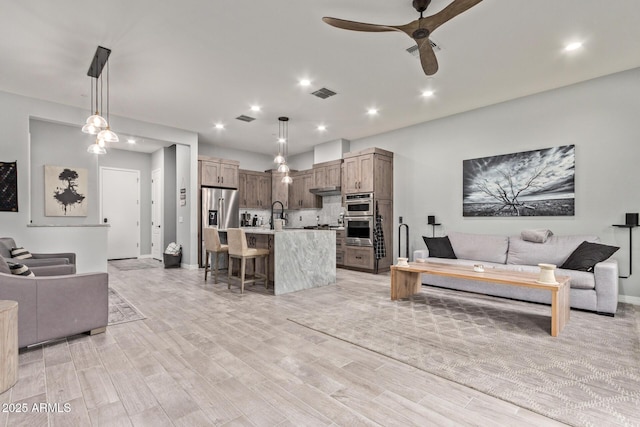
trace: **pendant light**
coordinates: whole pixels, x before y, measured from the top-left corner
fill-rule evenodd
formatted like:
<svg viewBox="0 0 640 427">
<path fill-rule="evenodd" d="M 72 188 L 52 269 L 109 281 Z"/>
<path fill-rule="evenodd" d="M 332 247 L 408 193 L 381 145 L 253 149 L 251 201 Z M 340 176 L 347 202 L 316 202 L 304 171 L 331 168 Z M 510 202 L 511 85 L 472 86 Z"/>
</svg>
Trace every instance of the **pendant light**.
<svg viewBox="0 0 640 427">
<path fill-rule="evenodd" d="M 275 163 L 279 165 L 277 171 L 286 174 L 282 179 L 282 183 L 288 184 L 292 184 L 292 179 L 289 175 L 290 168 L 287 164 L 286 158 L 288 154 L 288 147 L 289 143 L 288 138 L 288 125 L 289 117 L 278 117 L 279 122 L 278 143 L 278 152 L 274 160 Z"/>
<path fill-rule="evenodd" d="M 110 89 L 108 60 L 111 50 L 98 45 L 87 74 L 91 79 L 91 106 L 90 110 L 94 112 L 94 79 L 95 81 L 95 113 L 89 116 L 82 128 L 82 132 L 97 136 L 95 142 L 88 147 L 87 152 L 95 154 L 106 154 L 105 146 L 107 142 L 119 142 L 118 136 L 111 130 L 108 122 L 110 105 Z M 107 95 L 106 104 L 107 120 L 100 113 L 103 103 L 103 82 L 102 71 L 107 64 Z M 100 86 L 100 91 L 98 91 L 98 83 Z"/>
</svg>

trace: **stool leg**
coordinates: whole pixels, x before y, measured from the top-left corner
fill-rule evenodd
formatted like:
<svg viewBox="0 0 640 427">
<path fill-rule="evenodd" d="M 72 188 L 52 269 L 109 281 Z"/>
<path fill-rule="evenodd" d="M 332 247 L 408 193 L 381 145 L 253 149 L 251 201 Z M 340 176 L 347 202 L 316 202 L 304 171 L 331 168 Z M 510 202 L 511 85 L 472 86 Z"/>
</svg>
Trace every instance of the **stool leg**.
<svg viewBox="0 0 640 427">
<path fill-rule="evenodd" d="M 241 278 L 241 294 L 243 293 L 244 289 L 245 275 L 246 263 L 246 259 L 247 258 L 243 257 L 241 259 L 241 272 L 240 270 Z"/>
<path fill-rule="evenodd" d="M 215 258 L 214 275 L 214 284 L 216 284 L 218 283 L 218 279 L 219 261 L 219 255 L 221 255 L 217 252 L 214 253 Z"/>
<path fill-rule="evenodd" d="M 228 266 L 228 289 L 230 289 L 232 273 L 232 262 L 233 258 L 230 256 L 229 255 Z"/>
<path fill-rule="evenodd" d="M 268 255 L 264 257 L 265 267 L 265 289 L 268 289 L 269 279 L 269 257 Z"/>
<path fill-rule="evenodd" d="M 207 250 L 205 253 L 205 274 L 204 279 L 206 282 L 207 278 L 207 274 L 209 266 L 210 258 L 210 254 Z"/>
</svg>

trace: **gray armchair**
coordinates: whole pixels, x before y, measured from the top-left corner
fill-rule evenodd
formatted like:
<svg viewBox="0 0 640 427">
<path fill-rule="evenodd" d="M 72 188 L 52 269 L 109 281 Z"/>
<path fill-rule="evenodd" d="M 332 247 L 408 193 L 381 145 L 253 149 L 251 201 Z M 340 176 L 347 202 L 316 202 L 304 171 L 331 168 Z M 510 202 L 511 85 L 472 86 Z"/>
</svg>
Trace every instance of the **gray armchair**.
<svg viewBox="0 0 640 427">
<path fill-rule="evenodd" d="M 81 333 L 97 333 L 105 331 L 108 321 L 108 273 L 68 274 L 71 270 L 75 271 L 75 266 L 69 264 L 33 267 L 35 277 L 27 277 L 12 275 L 4 258 L 0 256 L 0 299 L 18 301 L 18 339 L 20 348 L 50 340 L 61 338 Z"/>
<path fill-rule="evenodd" d="M 33 258 L 23 259 L 14 261 L 27 265 L 28 267 L 47 266 L 66 264 L 76 265 L 76 253 L 32 253 Z M 14 239 L 9 237 L 2 237 L 0 240 L 0 256 L 1 256 L 10 261 L 11 259 L 11 249 L 18 247 L 16 244 Z"/>
</svg>

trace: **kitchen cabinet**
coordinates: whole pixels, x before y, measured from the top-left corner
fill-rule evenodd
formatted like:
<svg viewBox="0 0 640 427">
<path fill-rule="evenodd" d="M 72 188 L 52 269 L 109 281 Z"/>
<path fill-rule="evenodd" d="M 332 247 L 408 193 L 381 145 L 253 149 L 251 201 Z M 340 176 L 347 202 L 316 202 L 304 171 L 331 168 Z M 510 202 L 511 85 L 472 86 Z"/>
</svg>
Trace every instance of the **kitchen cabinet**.
<svg viewBox="0 0 640 427">
<path fill-rule="evenodd" d="M 336 266 L 344 266 L 344 253 L 345 255 L 344 246 L 345 234 L 345 230 L 336 230 Z"/>
<path fill-rule="evenodd" d="M 289 195 L 289 209 L 316 209 L 322 207 L 322 198 L 311 193 L 309 190 L 314 187 L 314 173 L 312 169 L 310 170 L 300 171 L 290 174 L 293 180 Z"/>
<path fill-rule="evenodd" d="M 239 162 L 231 160 L 212 158 L 201 156 L 199 159 L 199 178 L 201 186 L 208 186 L 226 188 L 237 189 L 239 179 L 238 174 L 239 166 Z"/>
<path fill-rule="evenodd" d="M 239 190 L 239 204 L 240 208 L 249 208 L 268 209 L 271 205 L 271 174 L 269 173 L 250 171 L 244 170 L 240 170 L 238 174 Z"/>
<path fill-rule="evenodd" d="M 341 172 L 342 160 L 338 160 L 336 161 L 325 162 L 313 165 L 314 181 L 313 188 L 340 187 L 341 185 Z"/>
<path fill-rule="evenodd" d="M 344 153 L 344 160 L 342 182 L 342 187 L 345 194 L 374 192 L 376 199 L 393 199 L 393 153 L 376 148 L 372 148 L 355 153 Z"/>
<path fill-rule="evenodd" d="M 280 201 L 283 205 L 285 209 L 289 209 L 290 188 L 291 186 L 290 184 L 282 183 L 282 179 L 285 175 L 285 173 L 275 171 L 271 171 L 271 187 L 272 203 L 276 201 Z"/>
<path fill-rule="evenodd" d="M 354 268 L 358 269 L 369 270 L 373 270 L 375 266 L 375 260 L 373 247 L 365 247 L 347 246 L 345 251 L 344 264 L 345 266 Z"/>
</svg>

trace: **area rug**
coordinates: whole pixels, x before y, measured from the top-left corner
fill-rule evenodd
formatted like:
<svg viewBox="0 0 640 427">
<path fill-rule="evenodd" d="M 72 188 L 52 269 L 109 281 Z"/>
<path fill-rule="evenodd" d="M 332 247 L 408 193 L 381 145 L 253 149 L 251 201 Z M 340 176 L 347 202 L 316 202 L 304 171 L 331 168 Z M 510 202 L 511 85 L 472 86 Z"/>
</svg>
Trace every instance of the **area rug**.
<svg viewBox="0 0 640 427">
<path fill-rule="evenodd" d="M 320 307 L 288 319 L 298 324 L 367 349 L 571 425 L 581 426 L 640 425 L 640 307 L 621 303 L 615 318 L 573 310 L 568 324 L 557 339 L 550 336 L 550 306 L 429 287 L 419 294 L 404 300 L 390 301 L 387 287 L 361 299 L 345 297 L 344 301 L 331 307 Z"/>
<path fill-rule="evenodd" d="M 145 319 L 146 318 L 139 310 L 123 297 L 113 288 L 109 288 L 109 292 L 108 296 L 109 300 L 108 325 L 113 325 Z"/>
<path fill-rule="evenodd" d="M 144 269 L 155 268 L 159 268 L 163 267 L 163 263 L 157 260 L 153 259 L 146 258 L 142 259 L 132 258 L 134 259 L 129 259 L 115 260 L 109 261 L 109 265 L 116 267 L 118 270 L 125 271 Z"/>
</svg>

